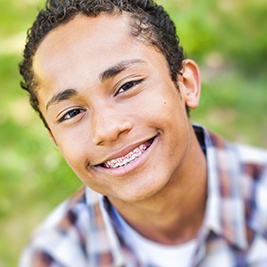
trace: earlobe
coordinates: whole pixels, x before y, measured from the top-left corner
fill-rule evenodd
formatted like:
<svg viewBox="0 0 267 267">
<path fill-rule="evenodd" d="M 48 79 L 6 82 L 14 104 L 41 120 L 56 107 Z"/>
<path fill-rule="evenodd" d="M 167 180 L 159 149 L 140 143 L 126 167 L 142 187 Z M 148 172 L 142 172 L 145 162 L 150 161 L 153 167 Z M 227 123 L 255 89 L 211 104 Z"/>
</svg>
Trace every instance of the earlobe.
<svg viewBox="0 0 267 267">
<path fill-rule="evenodd" d="M 185 103 L 189 108 L 193 109 L 198 107 L 200 96 L 201 89 L 200 72 L 198 66 L 193 60 L 187 59 L 183 61 L 183 65 L 182 74 L 179 75 L 179 87 L 181 91 L 181 93 L 185 101 Z"/>
<path fill-rule="evenodd" d="M 51 131 L 49 130 L 48 129 L 48 133 L 50 137 L 56 146 L 57 146 L 57 143 Z"/>
</svg>

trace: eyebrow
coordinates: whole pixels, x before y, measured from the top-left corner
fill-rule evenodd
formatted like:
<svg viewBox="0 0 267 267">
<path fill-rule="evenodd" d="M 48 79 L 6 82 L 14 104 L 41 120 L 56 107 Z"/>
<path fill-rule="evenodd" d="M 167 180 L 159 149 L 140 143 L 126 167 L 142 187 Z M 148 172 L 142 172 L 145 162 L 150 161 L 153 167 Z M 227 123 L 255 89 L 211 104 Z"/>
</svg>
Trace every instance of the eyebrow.
<svg viewBox="0 0 267 267">
<path fill-rule="evenodd" d="M 78 92 L 76 90 L 72 89 L 67 89 L 55 95 L 47 102 L 46 106 L 46 110 L 48 110 L 49 106 L 59 103 L 61 101 L 66 100 L 78 94 Z"/>
<path fill-rule="evenodd" d="M 133 59 L 135 60 L 131 60 L 123 61 L 109 68 L 99 75 L 99 80 L 102 82 L 117 75 L 121 72 L 128 68 L 132 65 L 139 63 L 145 64 L 144 63 L 146 62 L 141 59 Z"/>
<path fill-rule="evenodd" d="M 99 75 L 99 79 L 102 83 L 103 82 L 110 78 L 114 77 L 120 73 L 121 72 L 128 68 L 132 65 L 140 63 L 144 65 L 145 61 L 141 59 L 135 59 L 133 60 L 129 60 L 120 62 L 104 71 Z M 55 95 L 47 102 L 46 107 L 46 111 L 52 105 L 56 104 L 62 101 L 67 100 L 74 96 L 78 94 L 78 92 L 74 89 L 67 89 Z"/>
</svg>

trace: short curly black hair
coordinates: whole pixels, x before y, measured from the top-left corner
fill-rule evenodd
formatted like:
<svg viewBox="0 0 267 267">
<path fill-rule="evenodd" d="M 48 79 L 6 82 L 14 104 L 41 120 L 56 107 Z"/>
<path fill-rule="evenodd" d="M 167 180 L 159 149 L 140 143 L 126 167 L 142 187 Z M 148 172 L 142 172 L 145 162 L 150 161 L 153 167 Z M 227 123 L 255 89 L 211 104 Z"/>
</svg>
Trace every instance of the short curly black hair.
<svg viewBox="0 0 267 267">
<path fill-rule="evenodd" d="M 38 112 L 46 127 L 49 128 L 42 114 L 39 109 L 39 104 L 37 96 L 37 92 L 38 84 L 34 76 L 33 63 L 33 58 L 39 46 L 42 41 L 50 31 L 70 21 L 78 15 L 82 15 L 95 17 L 102 13 L 113 15 L 123 12 L 127 12 L 131 19 L 131 35 L 140 37 L 143 41 L 161 51 L 167 60 L 172 80 L 176 83 L 177 77 L 182 68 L 182 62 L 184 58 L 184 54 L 178 37 L 176 34 L 176 29 L 174 24 L 167 13 L 162 6 L 157 5 L 153 0 L 47 0 L 46 4 L 44 9 L 40 11 L 33 25 L 29 30 L 27 34 L 27 39 L 23 56 L 23 60 L 19 65 L 20 73 L 24 79 L 21 83 L 21 87 L 30 93 L 30 102 L 33 108 Z"/>
</svg>

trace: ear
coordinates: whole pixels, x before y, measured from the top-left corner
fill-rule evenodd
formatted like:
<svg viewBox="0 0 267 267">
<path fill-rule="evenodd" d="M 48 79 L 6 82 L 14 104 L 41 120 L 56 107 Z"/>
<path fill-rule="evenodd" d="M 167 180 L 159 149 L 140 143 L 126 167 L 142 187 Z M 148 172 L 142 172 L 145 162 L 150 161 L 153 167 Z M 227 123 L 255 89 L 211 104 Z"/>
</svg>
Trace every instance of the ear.
<svg viewBox="0 0 267 267">
<path fill-rule="evenodd" d="M 56 146 L 57 146 L 57 143 L 50 129 L 49 131 L 48 129 L 48 133 L 50 137 Z"/>
<path fill-rule="evenodd" d="M 198 66 L 193 60 L 187 59 L 183 61 L 183 66 L 182 73 L 179 77 L 178 82 L 179 88 L 186 105 L 190 108 L 193 109 L 198 107 L 200 96 L 201 89 L 201 85 L 200 72 Z"/>
</svg>

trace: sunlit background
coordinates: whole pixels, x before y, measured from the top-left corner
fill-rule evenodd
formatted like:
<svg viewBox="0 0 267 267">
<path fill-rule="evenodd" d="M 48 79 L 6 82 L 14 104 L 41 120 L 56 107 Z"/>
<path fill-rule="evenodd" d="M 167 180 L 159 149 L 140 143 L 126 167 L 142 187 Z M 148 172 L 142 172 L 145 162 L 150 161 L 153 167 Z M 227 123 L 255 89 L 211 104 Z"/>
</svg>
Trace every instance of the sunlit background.
<svg viewBox="0 0 267 267">
<path fill-rule="evenodd" d="M 191 113 L 192 121 L 205 125 L 231 141 L 246 143 L 267 148 L 267 121 L 266 117 L 267 101 L 267 2 L 263 0 L 222 1 L 218 0 L 160 0 L 177 24 L 177 32 L 188 57 L 193 58 L 200 66 L 202 74 L 202 98 L 200 108 Z M 29 106 L 26 92 L 20 89 L 20 78 L 18 72 L 18 64 L 25 39 L 26 31 L 30 26 L 37 13 L 37 8 L 42 6 L 43 1 L 25 0 L 0 0 L 0 120 L 0 267 L 17 266 L 18 258 L 31 233 L 53 207 L 76 191 L 81 184 L 66 164 L 49 138 L 44 127 L 39 119 Z"/>
</svg>

